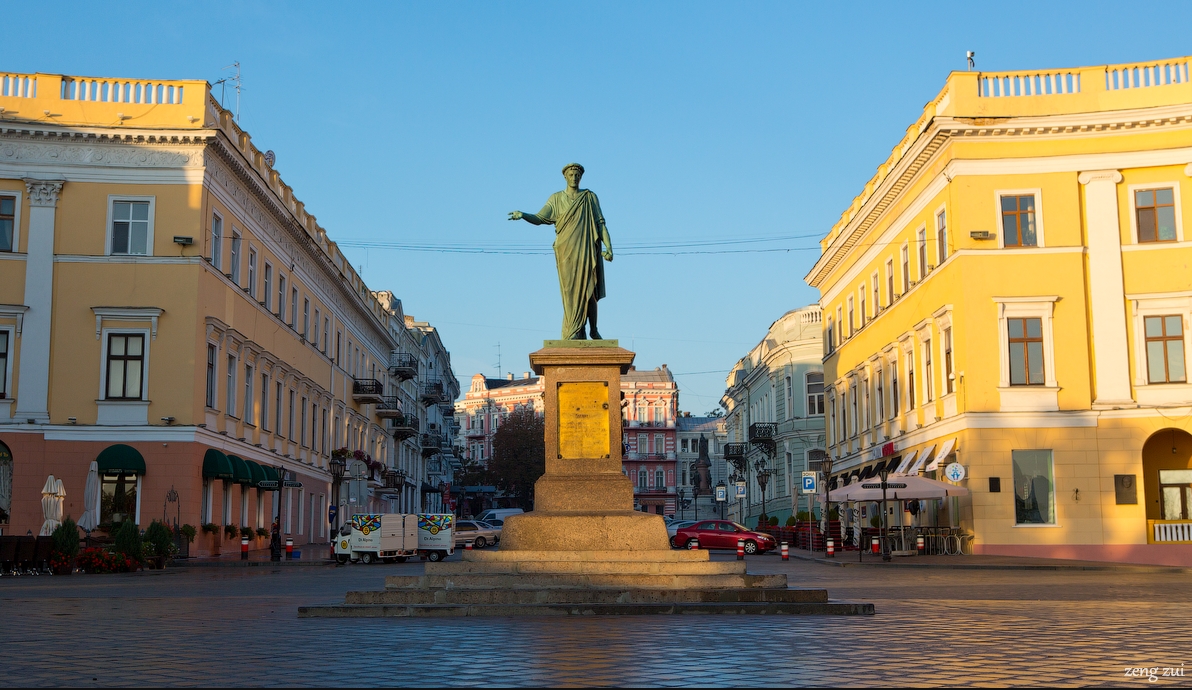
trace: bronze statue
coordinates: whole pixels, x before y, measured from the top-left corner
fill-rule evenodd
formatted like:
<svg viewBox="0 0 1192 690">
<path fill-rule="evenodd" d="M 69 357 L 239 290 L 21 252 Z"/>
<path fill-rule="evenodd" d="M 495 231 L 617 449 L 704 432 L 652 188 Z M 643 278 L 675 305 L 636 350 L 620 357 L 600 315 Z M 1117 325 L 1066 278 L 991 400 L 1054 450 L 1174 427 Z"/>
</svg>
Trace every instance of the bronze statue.
<svg viewBox="0 0 1192 690">
<path fill-rule="evenodd" d="M 612 262 L 613 256 L 610 237 L 596 195 L 588 189 L 578 189 L 585 168 L 577 163 L 569 163 L 562 171 L 568 185 L 567 189 L 552 194 L 538 215 L 516 211 L 509 213 L 509 220 L 523 219 L 535 225 L 554 224 L 556 236 L 553 244 L 564 310 L 562 336 L 564 340 L 586 340 L 585 321 L 589 326 L 591 339 L 601 339 L 597 326 L 597 301 L 606 296 L 604 271 L 601 259 Z"/>
</svg>

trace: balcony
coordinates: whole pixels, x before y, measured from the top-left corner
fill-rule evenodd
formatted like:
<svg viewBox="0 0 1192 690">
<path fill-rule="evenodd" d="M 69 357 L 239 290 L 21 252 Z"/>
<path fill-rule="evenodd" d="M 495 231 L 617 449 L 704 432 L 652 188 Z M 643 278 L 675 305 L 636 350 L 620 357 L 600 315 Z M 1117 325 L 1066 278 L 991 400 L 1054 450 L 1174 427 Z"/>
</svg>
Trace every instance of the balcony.
<svg viewBox="0 0 1192 690">
<path fill-rule="evenodd" d="M 726 459 L 743 459 L 747 451 L 747 444 L 741 443 L 728 443 L 724 445 L 724 455 Z"/>
<path fill-rule="evenodd" d="M 1157 544 L 1192 544 L 1192 520 L 1148 520 L 1148 543 Z"/>
<path fill-rule="evenodd" d="M 419 443 L 421 450 L 422 457 L 429 457 L 441 453 L 442 443 L 442 437 L 438 434 L 428 433 L 424 433 L 419 435 Z"/>
<path fill-rule="evenodd" d="M 404 381 L 412 379 L 417 376 L 418 368 L 418 362 L 414 355 L 406 353 L 396 352 L 391 352 L 389 364 L 389 373 L 400 381 Z"/>
<path fill-rule="evenodd" d="M 445 422 L 454 423 L 455 408 L 454 403 L 450 401 L 446 403 L 439 403 L 439 409 L 440 413 L 443 417 Z"/>
<path fill-rule="evenodd" d="M 768 456 L 773 457 L 776 451 L 777 423 L 755 423 L 750 425 L 749 430 L 749 443 L 754 446 L 759 448 Z"/>
<path fill-rule="evenodd" d="M 663 496 L 676 493 L 676 487 L 674 486 L 659 487 L 655 486 L 646 486 L 648 487 L 634 486 L 634 495 L 650 495 Z"/>
<path fill-rule="evenodd" d="M 402 416 L 402 407 L 398 396 L 385 396 L 380 403 L 377 404 L 374 410 L 374 414 L 379 418 L 386 419 L 393 419 Z"/>
<path fill-rule="evenodd" d="M 385 399 L 383 393 L 383 387 L 381 383 L 374 379 L 353 379 L 353 386 L 352 393 L 353 401 L 358 404 L 382 404 Z"/>
<path fill-rule="evenodd" d="M 412 437 L 418 434 L 419 430 L 419 420 L 415 417 L 411 415 L 400 414 L 391 418 L 390 429 L 395 440 L 401 441 Z"/>
<path fill-rule="evenodd" d="M 423 383 L 419 389 L 419 399 L 427 407 L 434 405 L 451 402 L 444 385 L 442 381 L 438 379 L 430 379 Z"/>
</svg>

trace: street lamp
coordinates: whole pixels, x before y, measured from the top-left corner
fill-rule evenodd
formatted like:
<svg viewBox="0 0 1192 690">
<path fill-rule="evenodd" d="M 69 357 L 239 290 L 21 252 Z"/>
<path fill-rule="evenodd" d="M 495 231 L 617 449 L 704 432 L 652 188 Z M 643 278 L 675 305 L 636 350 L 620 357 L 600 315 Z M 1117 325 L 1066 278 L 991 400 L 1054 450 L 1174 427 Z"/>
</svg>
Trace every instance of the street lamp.
<svg viewBox="0 0 1192 690">
<path fill-rule="evenodd" d="M 346 468 L 346 462 L 342 456 L 333 456 L 328 465 L 332 478 L 332 501 L 335 508 L 335 519 L 332 524 L 332 556 L 334 559 L 334 543 L 338 537 L 340 502 L 340 495 L 342 480 L 345 474 Z"/>
<path fill-rule="evenodd" d="M 758 460 L 755 465 L 756 480 L 760 489 L 762 501 L 762 517 L 766 518 L 768 527 L 768 516 L 766 512 L 766 499 L 765 492 L 768 482 L 769 477 L 771 474 L 771 470 L 765 467 L 765 460 Z"/>
<path fill-rule="evenodd" d="M 281 561 L 281 504 L 282 490 L 286 473 L 285 467 L 279 464 L 273 467 L 277 473 L 276 502 L 276 516 L 270 538 L 270 557 L 272 561 Z"/>
<path fill-rule="evenodd" d="M 890 472 L 886 467 L 879 471 L 879 475 L 881 480 L 882 496 L 882 557 L 883 561 L 888 562 L 892 560 L 889 548 L 888 533 L 888 512 L 887 495 L 888 479 Z"/>
<path fill-rule="evenodd" d="M 694 520 L 698 521 L 698 497 L 700 494 L 700 488 L 699 481 L 698 478 L 692 489 L 692 496 L 693 518 Z"/>
<path fill-rule="evenodd" d="M 677 490 L 677 506 L 679 510 L 679 520 L 683 519 L 683 514 L 685 495 L 685 490 L 681 488 Z"/>
</svg>

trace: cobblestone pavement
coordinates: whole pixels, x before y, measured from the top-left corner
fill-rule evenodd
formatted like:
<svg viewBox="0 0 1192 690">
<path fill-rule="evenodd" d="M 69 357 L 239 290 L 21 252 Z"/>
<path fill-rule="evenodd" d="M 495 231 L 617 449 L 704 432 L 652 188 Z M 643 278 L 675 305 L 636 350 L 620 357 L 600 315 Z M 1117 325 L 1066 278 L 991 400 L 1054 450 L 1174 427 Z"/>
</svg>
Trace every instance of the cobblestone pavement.
<svg viewBox="0 0 1192 690">
<path fill-rule="evenodd" d="M 294 568 L 195 568 L 126 575 L 0 578 L 0 645 L 4 686 L 143 686 L 150 685 L 541 686 L 914 685 L 918 686 L 1091 685 L 1190 685 L 1189 677 L 1126 678 L 1126 667 L 1192 667 L 1192 574 L 1176 572 L 990 571 L 866 567 L 839 568 L 766 556 L 751 558 L 751 571 L 788 573 L 793 584 L 827 588 L 831 597 L 873 600 L 878 615 L 862 617 L 797 617 L 674 616 L 576 618 L 296 619 L 298 605 L 338 602 L 348 589 L 380 589 L 385 574 L 419 574 L 421 564 Z"/>
</svg>

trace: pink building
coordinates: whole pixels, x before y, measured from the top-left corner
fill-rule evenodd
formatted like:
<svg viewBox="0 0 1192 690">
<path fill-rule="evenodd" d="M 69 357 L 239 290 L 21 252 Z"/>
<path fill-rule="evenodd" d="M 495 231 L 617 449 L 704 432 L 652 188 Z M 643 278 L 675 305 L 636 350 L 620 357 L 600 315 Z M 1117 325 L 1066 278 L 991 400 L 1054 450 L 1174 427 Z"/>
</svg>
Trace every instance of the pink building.
<svg viewBox="0 0 1192 690">
<path fill-rule="evenodd" d="M 669 515 L 675 514 L 677 500 L 676 420 L 678 416 L 678 388 L 665 364 L 653 370 L 632 369 L 622 377 L 624 436 L 623 471 L 633 481 L 636 507 L 643 511 Z M 539 414 L 543 411 L 542 380 L 526 372 L 521 378 L 492 379 L 479 374 L 474 375 L 464 398 L 456 403 L 456 417 L 460 432 L 462 457 L 484 463 L 491 457 L 493 436 L 503 417 L 516 409 L 531 405 Z"/>
</svg>

